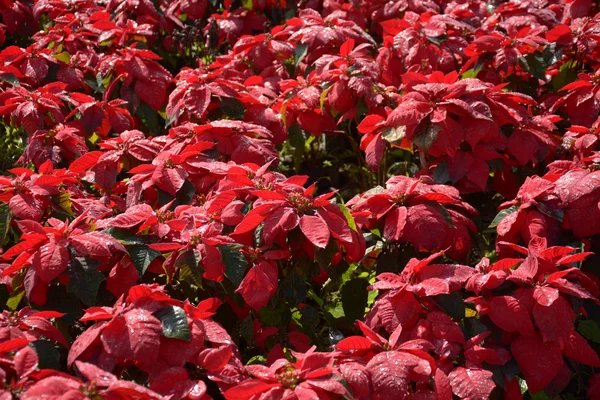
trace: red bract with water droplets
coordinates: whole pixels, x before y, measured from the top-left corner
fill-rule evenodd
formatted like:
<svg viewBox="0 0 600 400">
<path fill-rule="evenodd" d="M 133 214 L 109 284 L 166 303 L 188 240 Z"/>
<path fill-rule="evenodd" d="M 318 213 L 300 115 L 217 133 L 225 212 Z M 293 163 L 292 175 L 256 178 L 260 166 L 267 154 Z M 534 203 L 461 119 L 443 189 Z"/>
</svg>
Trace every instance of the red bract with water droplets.
<svg viewBox="0 0 600 400">
<path fill-rule="evenodd" d="M 264 222 L 262 230 L 262 237 L 266 244 L 277 243 L 284 243 L 287 233 L 298 227 L 308 242 L 319 248 L 326 248 L 331 239 L 346 250 L 346 256 L 351 260 L 359 260 L 364 253 L 364 238 L 358 234 L 357 230 L 350 227 L 346 218 L 340 209 L 328 200 L 335 193 L 329 193 L 313 198 L 314 184 L 306 189 L 292 183 L 285 185 L 285 181 L 280 190 L 254 190 L 249 193 L 258 197 L 251 210 L 233 232 L 234 235 L 240 235 L 252 231 L 260 224 Z M 303 249 L 310 254 L 315 251 L 304 245 Z"/>
<path fill-rule="evenodd" d="M 0 316 L 0 329 L 2 341 L 6 340 L 19 338 L 33 341 L 41 337 L 45 337 L 68 348 L 67 343 L 62 333 L 51 323 L 50 319 L 64 317 L 63 313 L 52 311 L 38 311 L 34 310 L 29 307 L 25 307 L 17 312 L 10 312 L 5 310 Z"/>
<path fill-rule="evenodd" d="M 40 166 L 37 174 L 26 168 L 15 168 L 7 171 L 17 176 L 13 178 L 0 177 L 0 190 L 2 190 L 2 194 L 0 194 L 0 201 L 8 203 L 11 210 L 16 218 L 38 221 L 41 219 L 51 202 L 52 196 L 58 196 L 62 193 L 68 193 L 68 189 L 76 189 L 77 181 L 75 176 L 62 169 L 56 170 L 52 167 L 52 163 L 48 160 Z"/>
<path fill-rule="evenodd" d="M 534 236 L 543 237 L 551 244 L 557 243 L 560 233 L 559 227 L 563 214 L 562 205 L 559 200 L 554 183 L 539 177 L 528 177 L 519 190 L 515 199 L 504 203 L 499 207 L 500 211 L 490 226 L 496 228 L 498 235 L 497 242 L 505 241 L 517 244 L 528 243 Z M 510 248 L 497 246 L 497 252 L 502 256 L 508 255 L 512 252 Z"/>
<path fill-rule="evenodd" d="M 92 363 L 110 372 L 117 367 L 133 365 L 150 374 L 151 388 L 160 393 L 179 393 L 184 396 L 194 389 L 195 385 L 186 374 L 185 382 L 174 387 L 161 384 L 168 371 L 179 372 L 187 362 L 207 370 L 214 375 L 211 379 L 222 381 L 219 377 L 221 373 L 233 380 L 232 372 L 240 367 L 230 338 L 224 330 L 210 318 L 221 303 L 215 299 L 209 299 L 202 302 L 196 307 L 173 299 L 166 295 L 161 287 L 154 286 L 135 286 L 130 289 L 126 300 L 119 299 L 114 307 L 94 307 L 86 310 L 86 314 L 82 317 L 81 322 L 99 321 L 78 337 L 71 347 L 68 359 L 69 366 L 78 360 Z M 165 319 L 173 315 L 181 315 L 184 319 L 179 325 L 187 327 L 187 336 L 174 336 L 179 332 L 165 331 Z M 230 363 L 232 371 L 225 373 Z M 207 347 L 205 342 L 212 343 L 213 347 Z"/>
<path fill-rule="evenodd" d="M 155 400 L 164 399 L 161 395 L 133 382 L 120 380 L 114 375 L 92 364 L 76 361 L 77 369 L 87 381 L 85 382 L 75 377 L 58 375 L 54 376 L 44 377 L 27 389 L 20 397 L 24 399 L 36 399 L 51 396 L 60 396 L 67 397 L 71 399 L 87 399 L 93 397 L 98 397 L 103 399 L 118 398 L 126 398 L 138 400 Z"/>
<path fill-rule="evenodd" d="M 145 136 L 141 131 L 125 131 L 120 134 L 118 138 L 102 141 L 99 145 L 102 150 L 87 153 L 71 163 L 68 170 L 81 175 L 89 171 L 93 173 L 91 180 L 100 186 L 105 192 L 109 192 L 116 183 L 118 174 L 122 171 L 124 167 L 130 169 L 140 162 L 147 162 L 152 161 L 161 150 L 161 146 L 145 138 Z"/>
<path fill-rule="evenodd" d="M 427 303 L 429 297 L 441 295 L 446 295 L 461 289 L 464 284 L 475 271 L 471 268 L 466 266 L 445 264 L 431 264 L 433 260 L 440 257 L 442 253 L 436 253 L 423 260 L 411 259 L 400 274 L 384 273 L 377 276 L 378 281 L 371 285 L 371 290 L 386 291 L 371 309 L 366 318 L 368 325 L 372 328 L 378 328 L 382 326 L 390 333 L 400 325 L 407 327 L 415 324 L 423 311 L 421 300 Z"/>
<path fill-rule="evenodd" d="M 131 46 L 121 50 L 116 54 L 103 57 L 96 67 L 97 74 L 104 79 L 114 74 L 115 78 L 104 94 L 104 100 L 107 101 L 118 83 L 123 79 L 120 91 L 121 97 L 136 105 L 143 101 L 155 110 L 159 110 L 167 100 L 168 96 L 167 90 L 172 80 L 171 74 L 161 65 L 156 61 L 162 59 L 152 51 Z"/>
<path fill-rule="evenodd" d="M 344 386 L 335 366 L 335 358 L 333 353 L 325 353 L 315 352 L 313 348 L 304 354 L 296 353 L 298 360 L 295 364 L 283 359 L 277 360 L 269 367 L 261 365 L 252 365 L 246 366 L 246 370 L 252 378 L 225 392 L 224 395 L 227 400 L 253 400 L 261 398 L 283 398 L 298 399 L 321 398 L 343 398 L 343 396 L 350 396 L 350 392 Z"/>
<path fill-rule="evenodd" d="M 461 199 L 457 190 L 449 186 L 432 184 L 428 178 L 418 179 L 398 176 L 388 179 L 385 189 L 374 190 L 352 200 L 347 204 L 352 206 L 352 212 L 358 224 L 368 229 L 380 228 L 384 239 L 390 242 L 409 242 L 418 251 L 433 252 L 446 249 L 449 257 L 458 260 L 464 259 L 470 247 L 472 233 L 476 233 L 476 227 L 470 219 L 471 216 L 477 215 L 477 211 Z"/>
<path fill-rule="evenodd" d="M 598 250 L 600 246 L 599 123 L 600 14 L 593 0 L 488 2 L 484 0 L 256 1 L 157 0 L 0 0 L 0 171 L 0 260 L 0 398 L 167 399 L 399 399 L 577 398 L 594 397 L 598 383 Z"/>
<path fill-rule="evenodd" d="M 113 256 L 113 252 L 126 252 L 124 246 L 106 233 L 93 230 L 90 219 L 84 212 L 69 224 L 53 218 L 48 219 L 49 227 L 45 227 L 35 221 L 25 220 L 17 222 L 19 228 L 23 233 L 21 237 L 23 241 L 10 248 L 0 257 L 4 260 L 12 260 L 11 266 L 2 272 L 3 276 L 14 274 L 22 269 L 27 269 L 24 278 L 24 284 L 29 298 L 37 304 L 45 304 L 47 299 L 48 285 L 66 270 L 70 261 L 73 257 L 70 252 L 74 250 L 79 256 L 86 256 L 101 260 L 108 260 Z"/>
</svg>

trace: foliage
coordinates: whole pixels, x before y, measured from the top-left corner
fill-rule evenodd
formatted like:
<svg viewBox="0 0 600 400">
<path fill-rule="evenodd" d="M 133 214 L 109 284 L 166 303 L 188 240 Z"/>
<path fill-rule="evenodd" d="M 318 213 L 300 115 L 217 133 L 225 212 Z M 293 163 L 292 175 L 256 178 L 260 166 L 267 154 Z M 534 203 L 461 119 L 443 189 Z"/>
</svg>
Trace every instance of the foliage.
<svg viewBox="0 0 600 400">
<path fill-rule="evenodd" d="M 0 306 L 0 399 L 276 399 L 557 399 L 600 398 L 600 268 L 600 60 L 598 3 L 590 0 L 508 1 L 298 1 L 142 0 L 138 1 L 0 0 Z"/>
</svg>

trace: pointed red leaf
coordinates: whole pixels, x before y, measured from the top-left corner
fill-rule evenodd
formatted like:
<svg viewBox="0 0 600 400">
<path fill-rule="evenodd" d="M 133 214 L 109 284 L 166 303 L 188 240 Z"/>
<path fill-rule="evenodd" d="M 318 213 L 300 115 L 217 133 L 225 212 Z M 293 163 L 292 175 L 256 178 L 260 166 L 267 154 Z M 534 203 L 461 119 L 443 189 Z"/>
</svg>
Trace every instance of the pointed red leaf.
<svg viewBox="0 0 600 400">
<path fill-rule="evenodd" d="M 299 222 L 300 228 L 309 241 L 319 248 L 326 248 L 330 238 L 330 232 L 328 227 L 324 221 L 320 217 L 314 216 L 305 215 L 301 217 Z"/>
</svg>

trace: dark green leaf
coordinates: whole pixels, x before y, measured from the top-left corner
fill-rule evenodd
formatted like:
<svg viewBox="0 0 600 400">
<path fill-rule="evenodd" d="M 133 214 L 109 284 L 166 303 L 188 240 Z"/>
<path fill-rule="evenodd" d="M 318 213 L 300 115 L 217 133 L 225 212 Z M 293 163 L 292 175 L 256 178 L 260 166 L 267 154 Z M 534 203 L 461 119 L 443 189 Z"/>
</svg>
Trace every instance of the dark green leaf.
<svg viewBox="0 0 600 400">
<path fill-rule="evenodd" d="M 238 100 L 234 98 L 224 97 L 226 98 L 221 98 L 220 104 L 219 106 L 221 110 L 226 116 L 236 120 L 242 119 L 244 115 L 245 109 L 244 105 Z"/>
<path fill-rule="evenodd" d="M 459 321 L 465 318 L 465 306 L 464 302 L 462 298 L 458 292 L 454 292 L 450 294 L 443 294 L 432 297 L 432 300 L 444 311 L 455 320 Z"/>
<path fill-rule="evenodd" d="M 596 321 L 592 320 L 584 320 L 579 322 L 577 330 L 583 336 L 587 339 L 596 343 L 600 343 L 600 327 Z"/>
<path fill-rule="evenodd" d="M 428 152 L 437 138 L 441 130 L 441 126 L 437 124 L 433 123 L 429 123 L 424 131 L 420 132 L 413 137 L 413 143 L 420 149 L 426 152 Z"/>
<path fill-rule="evenodd" d="M 8 203 L 0 204 L 0 248 L 4 246 L 5 239 L 9 229 L 12 216 Z"/>
<path fill-rule="evenodd" d="M 353 323 L 358 319 L 362 320 L 363 319 L 368 299 L 368 293 L 367 288 L 369 284 L 368 280 L 361 278 L 348 280 L 342 287 L 341 292 L 342 304 L 346 320 L 351 323 Z"/>
<path fill-rule="evenodd" d="M 249 314 L 241 323 L 240 325 L 239 332 L 240 336 L 245 339 L 248 344 L 252 343 L 253 342 L 254 330 L 253 325 L 252 318 Z"/>
<path fill-rule="evenodd" d="M 241 251 L 243 246 L 239 244 L 228 244 L 217 246 L 221 253 L 223 262 L 225 265 L 225 274 L 234 285 L 236 289 L 240 284 L 244 276 L 247 265 L 247 259 Z"/>
<path fill-rule="evenodd" d="M 284 302 L 278 302 L 276 308 L 268 307 L 264 307 L 258 312 L 259 318 L 261 323 L 268 326 L 279 326 L 283 325 L 283 318 L 286 311 L 289 313 Z"/>
<path fill-rule="evenodd" d="M 537 209 L 542 213 L 561 222 L 562 224 L 564 217 L 564 210 L 562 209 L 554 208 L 540 201 L 537 205 Z"/>
<path fill-rule="evenodd" d="M 439 46 L 444 42 L 448 40 L 448 36 L 444 34 L 445 35 L 437 36 L 439 37 L 426 36 L 429 41 Z"/>
<path fill-rule="evenodd" d="M 179 255 L 175 263 L 175 267 L 179 270 L 179 279 L 187 281 L 197 286 L 201 286 L 201 280 L 203 271 L 199 264 L 202 259 L 201 253 L 196 250 L 188 250 L 183 253 Z"/>
<path fill-rule="evenodd" d="M 187 319 L 187 315 L 183 309 L 177 306 L 170 306 L 158 310 L 154 315 L 162 322 L 162 335 L 167 338 L 178 339 L 186 341 L 191 341 L 191 334 Z"/>
<path fill-rule="evenodd" d="M 448 211 L 443 205 L 439 203 L 431 202 L 430 205 L 434 208 L 443 216 L 445 221 L 448 225 L 449 227 L 454 228 L 455 226 L 452 220 L 452 216 L 451 215 Z"/>
<path fill-rule="evenodd" d="M 525 70 L 531 74 L 535 77 L 541 80 L 546 80 L 546 76 L 545 76 L 547 65 L 542 54 L 538 53 L 531 53 L 519 59 Z"/>
<path fill-rule="evenodd" d="M 185 180 L 184 184 L 177 194 L 177 204 L 172 206 L 172 211 L 179 205 L 190 205 L 193 200 L 196 193 L 196 189 L 194 185 L 189 180 Z"/>
<path fill-rule="evenodd" d="M 549 400 L 551 399 L 546 392 L 542 390 L 542 391 L 537 392 L 535 393 L 531 393 L 531 400 Z"/>
<path fill-rule="evenodd" d="M 308 334 L 315 333 L 316 329 L 320 322 L 320 319 L 318 311 L 310 305 L 305 305 L 301 311 L 301 316 L 300 321 L 305 332 Z"/>
<path fill-rule="evenodd" d="M 70 277 L 71 277 L 67 286 L 67 291 L 73 294 L 87 306 L 91 306 L 95 305 L 97 293 L 100 285 L 105 279 L 104 275 L 96 268 L 101 262 L 81 257 L 77 257 L 70 261 L 68 270 Z"/>
<path fill-rule="evenodd" d="M 300 64 L 307 54 L 308 50 L 308 45 L 304 44 L 297 44 L 294 54 L 294 66 L 297 68 L 299 64 Z"/>
<path fill-rule="evenodd" d="M 293 303 L 296 304 L 300 303 L 304 301 L 307 295 L 307 289 L 305 280 L 296 268 L 285 277 L 281 283 L 281 286 L 283 291 L 283 295 Z"/>
<path fill-rule="evenodd" d="M 157 242 L 158 240 L 159 239 L 157 235 L 135 235 L 137 236 L 132 236 L 125 239 L 120 240 L 122 244 L 126 246 L 141 245 L 145 245 Z"/>
<path fill-rule="evenodd" d="M 142 102 L 139 105 L 136 111 L 136 114 L 142 121 L 147 128 L 151 136 L 159 136 L 162 132 L 162 128 L 163 124 L 159 123 L 159 114 L 146 103 Z"/>
<path fill-rule="evenodd" d="M 559 91 L 566 85 L 576 80 L 577 78 L 578 70 L 576 67 L 575 62 L 569 62 L 562 65 L 559 73 L 555 75 L 552 81 L 552 84 L 555 92 Z"/>
<path fill-rule="evenodd" d="M 102 232 L 104 232 L 110 235 L 114 238 L 121 241 L 132 240 L 132 236 L 136 235 L 137 228 L 121 228 L 111 227 L 106 229 Z"/>
<path fill-rule="evenodd" d="M 562 60 L 563 53 L 562 48 L 558 47 L 556 43 L 552 43 L 544 47 L 542 54 L 543 58 L 546 65 L 550 66 Z"/>
<path fill-rule="evenodd" d="M 38 356 L 39 364 L 38 362 L 39 369 L 61 370 L 60 354 L 58 350 L 55 345 L 50 342 L 46 340 L 37 340 L 28 344 L 29 346 L 34 349 Z"/>
<path fill-rule="evenodd" d="M 3 73 L 1 74 L 0 75 L 0 80 L 1 80 L 10 84 L 14 86 L 20 86 L 20 82 L 19 80 L 14 74 L 10 73 Z"/>
<path fill-rule="evenodd" d="M 449 182 L 451 182 L 451 180 L 447 167 L 447 161 L 443 161 L 442 163 L 438 164 L 435 168 L 433 172 L 433 178 L 436 183 L 441 184 L 445 184 Z"/>
<path fill-rule="evenodd" d="M 489 226 L 489 228 L 493 228 L 497 227 L 504 218 L 510 214 L 511 214 L 518 211 L 518 207 L 516 206 L 512 206 L 499 212 Z"/>
<path fill-rule="evenodd" d="M 290 145 L 294 148 L 304 150 L 305 146 L 306 137 L 303 131 L 297 123 L 293 123 L 288 129 L 288 140 Z"/>
<path fill-rule="evenodd" d="M 321 266 L 325 268 L 330 264 L 331 260 L 335 254 L 339 252 L 339 249 L 334 240 L 330 240 L 327 245 L 325 249 L 317 248 L 315 250 L 315 256 L 317 263 Z"/>
<path fill-rule="evenodd" d="M 142 277 L 153 260 L 160 256 L 161 256 L 161 252 L 153 249 L 145 245 L 133 245 L 128 248 L 129 253 L 130 257 L 136 268 L 140 277 Z"/>
</svg>

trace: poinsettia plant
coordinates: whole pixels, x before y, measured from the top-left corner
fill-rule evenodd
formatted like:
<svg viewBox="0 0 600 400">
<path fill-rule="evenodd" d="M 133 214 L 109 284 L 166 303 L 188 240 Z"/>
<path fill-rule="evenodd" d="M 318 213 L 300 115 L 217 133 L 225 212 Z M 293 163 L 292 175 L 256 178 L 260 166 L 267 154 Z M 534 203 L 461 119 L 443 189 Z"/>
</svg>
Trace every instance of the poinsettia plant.
<svg viewBox="0 0 600 400">
<path fill-rule="evenodd" d="M 0 0 L 0 399 L 248 399 L 571 399 L 598 398 L 600 358 L 600 268 L 600 118 L 600 8 L 590 0 L 517 1 L 378 1 L 39 0 Z"/>
</svg>

